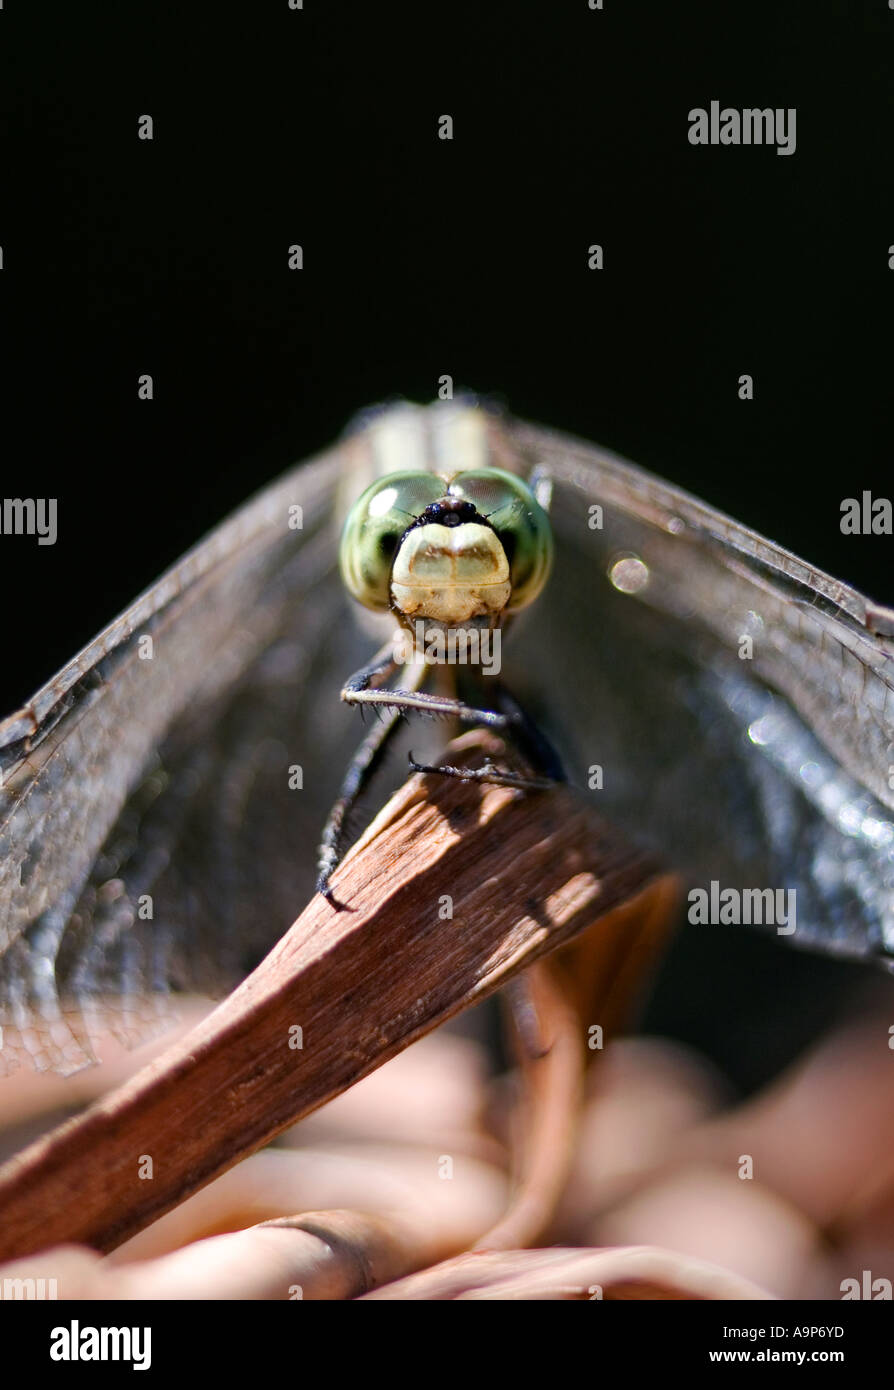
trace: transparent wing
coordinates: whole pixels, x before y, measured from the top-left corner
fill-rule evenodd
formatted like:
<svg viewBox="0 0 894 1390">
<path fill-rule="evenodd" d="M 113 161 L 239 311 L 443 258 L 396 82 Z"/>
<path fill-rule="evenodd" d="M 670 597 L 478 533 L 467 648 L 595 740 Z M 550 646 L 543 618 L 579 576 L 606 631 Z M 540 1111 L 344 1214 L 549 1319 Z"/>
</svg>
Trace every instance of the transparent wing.
<svg viewBox="0 0 894 1390">
<path fill-rule="evenodd" d="M 170 982 L 191 988 L 225 988 L 288 922 L 307 896 L 304 880 L 292 870 L 276 895 L 262 891 L 249 913 L 246 868 L 269 884 L 281 865 L 261 851 L 273 815 L 289 800 L 291 854 L 311 828 L 302 822 L 301 795 L 290 795 L 289 767 L 302 766 L 302 778 L 312 778 L 330 739 L 318 722 L 302 724 L 315 704 L 301 698 L 321 649 L 336 650 L 345 625 L 333 621 L 342 599 L 334 574 L 333 499 L 348 457 L 344 446 L 295 470 L 248 504 L 181 560 L 38 693 L 28 706 L 0 725 L 0 1020 L 3 1031 L 0 1067 L 10 1068 L 27 1055 L 35 1065 L 69 1071 L 92 1059 L 91 1034 L 109 1027 L 129 1043 L 150 1028 Z"/>
<path fill-rule="evenodd" d="M 545 470 L 553 481 L 552 511 L 559 542 L 547 607 L 534 610 L 511 650 L 514 678 L 528 686 L 583 787 L 593 766 L 603 767 L 604 788 L 593 793 L 606 813 L 658 846 L 703 887 L 715 879 L 727 887 L 796 888 L 797 922 L 792 941 L 828 952 L 889 961 L 894 957 L 894 655 L 892 613 L 668 484 L 594 447 L 534 426 L 513 424 L 508 433 L 529 466 Z M 549 685 L 538 688 L 537 673 L 547 671 Z"/>
</svg>

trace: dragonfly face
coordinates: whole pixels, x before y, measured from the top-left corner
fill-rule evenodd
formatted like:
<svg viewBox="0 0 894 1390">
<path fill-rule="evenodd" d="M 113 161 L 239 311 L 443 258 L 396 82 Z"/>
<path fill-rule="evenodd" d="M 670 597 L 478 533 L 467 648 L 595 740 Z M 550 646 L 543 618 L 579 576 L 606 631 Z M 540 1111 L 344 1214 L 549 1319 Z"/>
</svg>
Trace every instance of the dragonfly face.
<svg viewBox="0 0 894 1390">
<path fill-rule="evenodd" d="M 451 477 L 428 472 L 399 472 L 374 482 L 357 501 L 347 518 L 340 547 L 341 574 L 350 593 L 372 611 L 392 610 L 403 623 L 423 619 L 455 625 L 482 617 L 494 625 L 533 602 L 544 589 L 552 562 L 553 544 L 549 519 L 524 481 L 508 472 L 493 468 L 461 472 Z"/>
</svg>

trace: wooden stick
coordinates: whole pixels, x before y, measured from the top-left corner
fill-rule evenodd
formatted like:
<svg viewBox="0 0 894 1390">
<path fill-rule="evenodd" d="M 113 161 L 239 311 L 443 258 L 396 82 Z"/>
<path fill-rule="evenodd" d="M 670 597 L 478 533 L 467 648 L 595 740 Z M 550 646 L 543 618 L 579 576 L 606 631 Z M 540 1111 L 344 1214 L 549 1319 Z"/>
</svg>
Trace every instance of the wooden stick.
<svg viewBox="0 0 894 1390">
<path fill-rule="evenodd" d="M 675 884 L 656 864 L 599 820 L 586 802 L 565 788 L 530 795 L 498 786 L 416 775 L 390 801 L 332 879 L 341 911 L 317 895 L 260 966 L 203 1022 L 121 1087 L 17 1156 L 0 1174 L 0 1259 L 12 1259 L 61 1242 L 80 1242 L 106 1252 L 451 1016 L 490 995 L 515 974 L 600 920 L 613 952 L 625 920 L 669 906 Z"/>
</svg>

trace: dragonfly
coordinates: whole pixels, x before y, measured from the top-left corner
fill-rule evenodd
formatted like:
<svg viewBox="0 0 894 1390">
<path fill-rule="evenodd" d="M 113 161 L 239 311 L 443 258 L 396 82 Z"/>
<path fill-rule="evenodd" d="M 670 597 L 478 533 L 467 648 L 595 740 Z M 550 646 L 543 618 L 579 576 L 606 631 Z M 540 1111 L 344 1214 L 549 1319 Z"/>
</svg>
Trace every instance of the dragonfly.
<svg viewBox="0 0 894 1390">
<path fill-rule="evenodd" d="M 499 728 L 519 747 L 519 764 L 479 768 L 528 795 L 562 774 L 605 816 L 681 871 L 692 884 L 794 889 L 798 926 L 786 943 L 891 967 L 894 953 L 894 613 L 677 488 L 597 446 L 515 418 L 481 400 L 456 400 L 423 407 L 400 401 L 366 412 L 334 446 L 273 483 L 197 544 L 0 727 L 0 1069 L 26 1064 L 68 1073 L 95 1060 L 96 1040 L 109 1032 L 128 1045 L 167 1024 L 178 992 L 223 993 L 255 966 L 331 872 L 344 843 L 349 805 L 376 761 L 368 751 L 353 763 L 356 715 L 337 694 L 376 695 L 383 714 L 366 735 L 377 747 L 409 737 L 415 764 L 446 770 L 438 720 L 422 720 L 422 680 L 443 675 L 411 645 L 395 688 L 378 680 L 395 656 L 368 659 L 393 640 L 410 559 L 423 555 L 454 580 L 470 557 L 510 594 L 468 618 L 483 634 L 511 624 L 502 674 L 477 703 L 435 690 L 436 712 Z M 425 550 L 426 525 L 460 533 L 467 521 L 481 528 L 476 546 Z M 377 772 L 394 783 L 407 773 L 397 749 Z M 337 809 L 317 858 L 320 829 L 333 802 Z M 446 525 L 445 502 L 462 518 Z"/>
</svg>

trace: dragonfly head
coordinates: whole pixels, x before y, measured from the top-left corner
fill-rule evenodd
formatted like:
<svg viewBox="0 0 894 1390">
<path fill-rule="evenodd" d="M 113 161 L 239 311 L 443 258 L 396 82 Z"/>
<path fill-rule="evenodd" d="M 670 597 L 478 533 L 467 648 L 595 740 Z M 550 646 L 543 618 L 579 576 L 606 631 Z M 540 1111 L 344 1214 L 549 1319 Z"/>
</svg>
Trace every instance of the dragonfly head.
<svg viewBox="0 0 894 1390">
<path fill-rule="evenodd" d="M 402 620 L 428 619 L 454 625 L 484 618 L 495 626 L 504 616 L 528 606 L 544 588 L 551 566 L 553 545 L 549 519 L 524 481 L 505 471 L 486 467 L 446 476 L 428 472 L 396 472 L 380 478 L 363 493 L 349 513 L 342 536 L 340 552 L 341 573 L 350 594 L 373 611 L 392 611 Z"/>
</svg>

